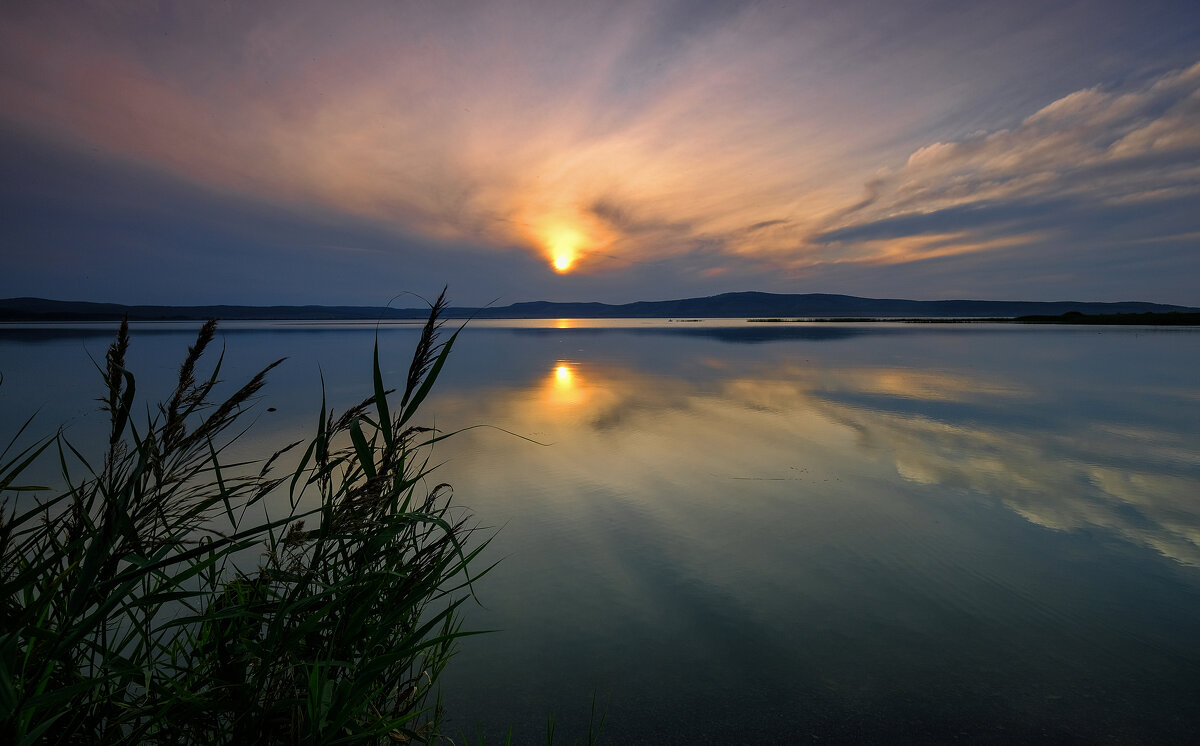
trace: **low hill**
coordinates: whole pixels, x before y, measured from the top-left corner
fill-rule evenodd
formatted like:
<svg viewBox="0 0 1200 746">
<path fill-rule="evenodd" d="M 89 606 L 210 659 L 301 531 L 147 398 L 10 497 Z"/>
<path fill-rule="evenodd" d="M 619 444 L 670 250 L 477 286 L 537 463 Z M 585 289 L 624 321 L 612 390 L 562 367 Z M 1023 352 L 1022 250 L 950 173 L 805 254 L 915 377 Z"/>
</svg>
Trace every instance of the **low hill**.
<svg viewBox="0 0 1200 746">
<path fill-rule="evenodd" d="M 707 297 L 659 301 L 643 301 L 617 305 L 600 303 L 524 302 L 501 307 L 448 309 L 448 318 L 726 318 L 759 317 L 820 318 L 1008 318 L 1033 315 L 1056 316 L 1071 312 L 1099 315 L 1138 313 L 1200 312 L 1200 308 L 1141 302 L 1106 303 L 1067 301 L 1042 302 L 1020 301 L 875 299 L 833 294 L 777 294 L 754 292 L 736 292 Z M 424 318 L 428 310 L 421 308 L 398 309 L 366 306 L 273 306 L 217 305 L 191 306 L 130 305 L 24 298 L 0 299 L 0 321 L 19 322 L 115 321 L 127 316 L 136 321 L 201 320 L 212 318 L 228 320 L 376 320 Z"/>
</svg>

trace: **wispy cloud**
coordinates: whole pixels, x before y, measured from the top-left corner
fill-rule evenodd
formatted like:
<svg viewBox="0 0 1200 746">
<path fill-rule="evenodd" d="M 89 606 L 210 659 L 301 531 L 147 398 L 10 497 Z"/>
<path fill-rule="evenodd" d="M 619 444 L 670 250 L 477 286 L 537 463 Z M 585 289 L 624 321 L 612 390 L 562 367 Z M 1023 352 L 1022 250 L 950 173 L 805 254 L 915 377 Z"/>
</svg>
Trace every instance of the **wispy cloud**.
<svg viewBox="0 0 1200 746">
<path fill-rule="evenodd" d="M 1189 202 L 1200 216 L 1200 67 L 1199 63 L 1132 89 L 1105 91 L 1093 88 L 1070 93 L 1033 113 L 1014 128 L 980 133 L 959 141 L 932 143 L 914 152 L 901 167 L 878 176 L 865 187 L 868 196 L 839 216 L 834 224 L 814 237 L 814 242 L 853 256 L 865 244 L 895 245 L 895 241 L 957 233 L 962 251 L 976 251 L 980 242 L 1025 236 L 1029 240 L 1090 238 L 1098 225 L 1107 230 L 1153 211 L 1156 206 L 1180 207 Z M 1140 241 L 1194 233 L 1197 220 L 1181 214 L 1150 226 Z M 882 248 L 859 259 L 867 261 L 887 258 L 891 249 Z"/>
<path fill-rule="evenodd" d="M 283 201 L 309 202 L 388 222 L 432 236 L 545 250 L 546 235 L 565 223 L 585 233 L 592 248 L 634 259 L 648 248 L 592 208 L 614 201 L 635 206 L 643 224 L 696 225 L 678 238 L 694 240 L 760 220 L 760 205 L 789 199 L 798 187 L 793 168 L 838 143 L 820 135 L 810 117 L 807 143 L 780 129 L 797 105 L 743 84 L 777 68 L 787 38 L 769 31 L 769 19 L 751 14 L 646 54 L 655 14 L 630 5 L 610 10 L 506 4 L 459 12 L 392 17 L 388 4 L 367 8 L 348 18 L 322 6 L 297 12 L 294 19 L 266 13 L 231 19 L 181 19 L 163 32 L 182 37 L 177 47 L 156 44 L 146 14 L 94 12 L 95 22 L 38 16 L 5 26 L 6 72 L 0 82 L 9 120 L 226 189 Z M 210 43 L 183 21 L 223 25 L 234 35 L 231 61 L 192 47 Z M 690 248 L 686 240 L 659 246 L 653 258 Z M 766 46 L 751 55 L 746 48 L 757 40 Z"/>
</svg>

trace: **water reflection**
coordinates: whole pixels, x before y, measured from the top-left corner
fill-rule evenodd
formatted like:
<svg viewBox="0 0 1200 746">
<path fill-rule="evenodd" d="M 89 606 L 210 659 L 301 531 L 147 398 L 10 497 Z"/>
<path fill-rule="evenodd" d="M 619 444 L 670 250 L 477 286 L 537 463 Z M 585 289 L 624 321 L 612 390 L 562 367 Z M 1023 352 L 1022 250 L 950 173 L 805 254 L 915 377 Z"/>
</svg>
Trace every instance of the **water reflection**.
<svg viewBox="0 0 1200 746">
<path fill-rule="evenodd" d="M 889 370 L 861 370 L 805 385 L 795 392 L 794 406 L 812 407 L 860 433 L 863 443 L 888 455 L 900 477 L 916 483 L 977 492 L 997 499 L 1028 521 L 1056 530 L 1103 529 L 1183 563 L 1200 567 L 1200 468 L 1200 455 L 1194 431 L 1154 427 L 1153 419 L 1135 428 L 1113 418 L 1108 408 L 1073 410 L 1015 384 L 983 379 Z M 792 371 L 788 378 L 801 380 L 804 372 Z M 932 406 L 953 401 L 958 408 Z M 1155 417 L 1148 409 L 1142 416 Z"/>
<path fill-rule="evenodd" d="M 506 381 L 448 392 L 435 404 L 446 421 L 495 423 L 547 446 L 476 430 L 452 447 L 449 482 L 501 530 L 495 548 L 506 559 L 496 570 L 475 624 L 507 630 L 501 651 L 483 644 L 465 651 L 452 677 L 470 711 L 483 721 L 511 722 L 512 712 L 553 700 L 560 709 L 612 691 L 617 735 L 672 744 L 720 737 L 730 742 L 794 742 L 794 734 L 857 742 L 937 741 L 1178 740 L 1197 692 L 1200 630 L 1200 470 L 1196 386 L 1186 374 L 1198 352 L 1157 339 L 966 334 L 955 331 L 785 345 L 729 348 L 691 334 L 618 333 L 572 336 L 551 347 L 543 336 L 518 335 L 531 370 Z M 491 711 L 471 682 L 503 670 L 515 701 Z M 644 671 L 644 684 L 629 681 L 629 670 Z"/>
<path fill-rule="evenodd" d="M 576 377 L 571 365 L 565 362 L 559 362 L 555 367 L 552 375 L 544 387 L 547 401 L 552 405 L 561 406 L 568 406 L 576 404 L 582 400 L 585 390 Z"/>
<path fill-rule="evenodd" d="M 476 589 L 483 606 L 467 605 L 467 628 L 505 631 L 469 640 L 446 674 L 447 710 L 500 735 L 512 724 L 518 743 L 543 737 L 548 710 L 578 724 L 594 692 L 610 702 L 606 741 L 663 743 L 926 742 L 1185 742 L 1200 724 L 1200 502 L 1200 334 L 962 328 L 752 329 L 681 327 L 467 329 L 422 415 L 445 432 L 476 424 L 496 425 L 537 442 L 477 428 L 438 444 L 441 474 L 484 526 L 502 527 L 484 559 L 502 561 Z M 373 333 L 248 331 L 227 336 L 230 366 L 295 355 L 272 379 L 262 403 L 279 410 L 263 417 L 246 441 L 256 454 L 311 432 L 323 377 L 331 406 L 342 408 L 369 394 Z M 0 419 L 16 423 L 43 401 L 51 423 L 75 416 L 53 392 L 71 391 L 82 354 L 79 341 L 32 346 L 0 340 L 7 381 L 0 393 Z M 168 390 L 189 336 L 134 338 L 140 391 Z M 385 331 L 380 338 L 385 381 L 403 380 L 412 333 Z M 763 343 L 731 345 L 720 334 Z M 78 407 L 96 408 L 85 392 Z"/>
<path fill-rule="evenodd" d="M 553 455 L 515 445 L 484 471 L 514 479 L 539 458 L 569 462 L 581 480 L 595 479 L 654 500 L 671 499 L 645 486 L 664 483 L 694 484 L 699 495 L 712 480 L 761 480 L 896 479 L 948 493 L 973 493 L 995 499 L 1031 523 L 1055 530 L 1101 529 L 1183 563 L 1200 567 L 1200 454 L 1194 429 L 1178 429 L 1156 419 L 1161 402 L 1142 408 L 1143 423 L 1133 423 L 1106 408 L 1085 408 L 999 372 L 922 370 L 895 366 L 824 367 L 791 360 L 758 365 L 750 374 L 707 364 L 708 379 L 700 382 L 618 366 L 557 359 L 539 383 L 529 388 L 487 389 L 443 403 L 462 417 L 476 416 L 523 434 L 554 440 Z"/>
</svg>

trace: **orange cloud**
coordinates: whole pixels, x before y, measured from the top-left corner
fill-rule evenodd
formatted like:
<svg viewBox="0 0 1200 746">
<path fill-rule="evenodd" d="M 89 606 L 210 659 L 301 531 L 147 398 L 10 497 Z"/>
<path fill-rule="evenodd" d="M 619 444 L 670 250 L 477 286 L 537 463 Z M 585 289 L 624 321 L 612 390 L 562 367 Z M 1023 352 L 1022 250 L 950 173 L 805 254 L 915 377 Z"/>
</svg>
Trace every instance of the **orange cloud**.
<svg viewBox="0 0 1200 746">
<path fill-rule="evenodd" d="M 546 40 L 544 22 L 485 7 L 464 18 L 420 14 L 395 19 L 389 6 L 371 7 L 350 19 L 319 5 L 289 17 L 243 10 L 235 19 L 215 17 L 175 30 L 177 45 L 138 45 L 149 17 L 133 12 L 93 19 L 37 15 L 6 24 L 0 32 L 6 63 L 0 81 L 8 121 L 183 176 L 217 189 L 345 212 L 432 237 L 500 246 L 521 245 L 555 263 L 565 241 L 580 272 L 615 259 L 617 266 L 671 256 L 784 214 L 793 221 L 790 235 L 775 235 L 776 250 L 796 245 L 798 196 L 809 215 L 836 205 L 838 189 L 818 186 L 835 172 L 829 153 L 846 147 L 785 101 L 746 90 L 741 81 L 774 65 L 787 39 L 769 39 L 772 52 L 710 60 L 705 42 L 739 47 L 745 41 L 724 31 L 680 49 L 666 70 L 643 79 L 641 95 L 613 98 L 610 89 L 637 47 L 644 14 L 628 9 L 614 18 L 581 12 L 554 29 L 560 37 Z M 631 205 L 659 229 L 650 233 L 613 224 L 596 215 L 591 207 L 603 199 Z M 227 59 L 200 49 L 205 25 L 229 32 Z M 765 232 L 756 243 L 729 241 L 734 252 L 772 248 Z M 767 22 L 758 18 L 749 35 L 764 34 Z M 777 126 L 790 117 L 791 132 Z M 404 29 L 394 37 L 380 31 Z"/>
</svg>

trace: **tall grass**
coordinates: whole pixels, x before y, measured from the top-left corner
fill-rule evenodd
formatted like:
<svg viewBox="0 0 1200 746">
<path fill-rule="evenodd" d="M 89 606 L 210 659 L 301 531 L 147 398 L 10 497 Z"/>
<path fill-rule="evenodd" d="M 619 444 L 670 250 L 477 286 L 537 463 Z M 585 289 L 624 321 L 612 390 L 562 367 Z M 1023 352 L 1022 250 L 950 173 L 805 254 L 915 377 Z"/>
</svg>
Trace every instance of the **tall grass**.
<svg viewBox="0 0 1200 746">
<path fill-rule="evenodd" d="M 376 343 L 370 396 L 339 414 L 322 401 L 312 440 L 294 443 L 260 461 L 232 461 L 229 448 L 245 431 L 243 421 L 276 361 L 223 401 L 215 396 L 221 359 L 206 377 L 198 372 L 216 332 L 215 321 L 205 325 L 188 351 L 170 398 L 141 415 L 135 408 L 136 379 L 126 367 L 129 327 L 124 322 L 100 369 L 102 397 L 112 427 L 100 458 L 92 460 L 61 432 L 22 450 L 15 447 L 28 422 L 0 456 L 0 609 L 0 743 L 235 743 L 322 744 L 431 742 L 438 736 L 437 680 L 460 635 L 457 608 L 469 594 L 469 567 L 482 548 L 459 511 L 451 509 L 451 488 L 431 480 L 430 447 L 444 436 L 415 422 L 458 334 L 440 338 L 444 293 L 432 306 L 399 397 L 383 383 Z M 33 464 L 54 459 L 63 487 L 51 490 L 21 482 Z M 299 463 L 281 476 L 274 469 L 286 452 Z"/>
</svg>

